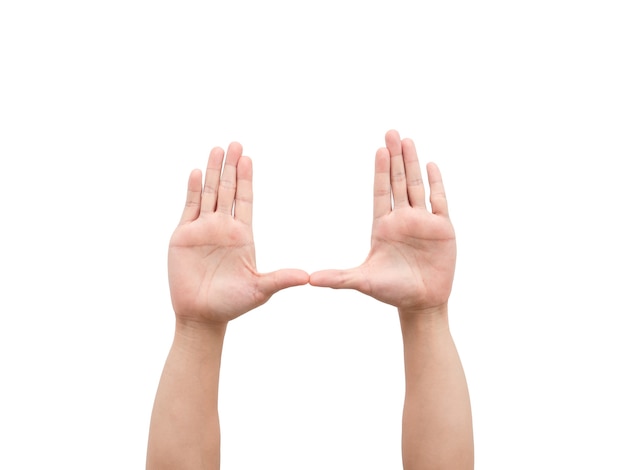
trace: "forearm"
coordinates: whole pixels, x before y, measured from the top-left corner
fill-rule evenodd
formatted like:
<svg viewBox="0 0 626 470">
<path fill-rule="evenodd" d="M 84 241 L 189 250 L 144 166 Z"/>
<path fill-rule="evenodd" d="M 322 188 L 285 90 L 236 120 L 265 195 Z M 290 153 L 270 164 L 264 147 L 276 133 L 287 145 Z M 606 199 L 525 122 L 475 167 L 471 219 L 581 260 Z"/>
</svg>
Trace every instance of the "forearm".
<svg viewBox="0 0 626 470">
<path fill-rule="evenodd" d="M 406 391 L 403 418 L 402 451 L 405 470 L 426 469 L 452 469 L 457 470 L 473 468 L 473 439 L 472 422 L 469 395 L 463 368 L 448 326 L 447 306 L 426 312 L 399 312 L 404 344 Z"/>
<path fill-rule="evenodd" d="M 220 366 L 222 349 L 226 326 L 191 325 L 177 322 L 174 341 L 164 367 L 154 404 L 151 421 L 148 446 L 147 470 L 170 469 L 219 469 L 220 461 L 220 434 L 217 404 Z"/>
</svg>

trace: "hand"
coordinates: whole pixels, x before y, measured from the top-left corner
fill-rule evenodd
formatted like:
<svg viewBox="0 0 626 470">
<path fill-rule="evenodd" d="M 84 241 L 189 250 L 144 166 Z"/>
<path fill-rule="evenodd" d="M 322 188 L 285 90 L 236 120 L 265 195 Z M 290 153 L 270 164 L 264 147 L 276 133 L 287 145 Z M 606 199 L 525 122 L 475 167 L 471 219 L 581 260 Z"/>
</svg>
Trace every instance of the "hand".
<svg viewBox="0 0 626 470">
<path fill-rule="evenodd" d="M 262 275 L 256 271 L 255 252 L 252 231 L 252 163 L 249 157 L 242 156 L 242 146 L 233 142 L 228 149 L 223 170 L 224 150 L 215 147 L 210 154 L 203 188 L 201 170 L 194 170 L 189 177 L 187 199 L 180 223 L 171 237 L 168 257 L 170 290 L 173 307 L 178 319 L 197 322 L 223 324 L 264 303 L 276 292 L 287 287 L 306 284 L 308 280 L 308 274 L 300 270 L 281 270 Z"/>
<path fill-rule="evenodd" d="M 311 274 L 310 283 L 316 286 L 354 289 L 397 307 L 402 312 L 419 312 L 442 306 L 447 302 L 452 286 L 456 256 L 455 234 L 448 215 L 447 203 L 440 171 L 433 162 L 427 165 L 432 213 L 426 208 L 425 193 L 415 146 L 410 139 L 401 140 L 397 131 L 389 131 L 386 135 L 386 148 L 379 149 L 376 155 L 376 169 L 374 185 L 374 215 L 370 252 L 363 264 L 356 268 L 344 270 L 325 270 Z"/>
</svg>

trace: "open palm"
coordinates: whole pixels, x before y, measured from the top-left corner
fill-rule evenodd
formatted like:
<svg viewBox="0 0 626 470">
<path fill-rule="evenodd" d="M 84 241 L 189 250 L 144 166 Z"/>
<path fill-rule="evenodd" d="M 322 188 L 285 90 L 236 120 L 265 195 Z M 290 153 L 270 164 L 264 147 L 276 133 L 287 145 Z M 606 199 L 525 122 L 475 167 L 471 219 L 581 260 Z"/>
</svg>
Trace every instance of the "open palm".
<svg viewBox="0 0 626 470">
<path fill-rule="evenodd" d="M 376 169 L 374 187 L 374 217 L 370 252 L 363 264 L 355 268 L 344 270 L 326 270 L 313 273 L 310 277 L 310 283 L 317 286 L 356 289 L 379 300 L 395 306 L 402 310 L 418 311 L 436 307 L 446 302 L 450 294 L 454 273 L 456 254 L 455 234 L 449 218 L 443 183 L 437 166 L 431 163 L 427 167 L 432 213 L 426 208 L 424 187 L 414 144 L 410 139 L 401 140 L 396 131 L 389 131 L 386 136 L 386 148 L 379 149 L 376 155 Z"/>
<path fill-rule="evenodd" d="M 286 269 L 260 275 L 256 270 L 255 253 L 252 231 L 252 163 L 248 157 L 242 157 L 241 145 L 234 143 L 229 146 L 223 170 L 224 151 L 219 148 L 212 149 L 207 166 L 204 186 L 202 186 L 202 174 L 198 169 L 192 172 L 189 179 L 187 201 L 180 223 L 171 237 L 168 258 L 170 292 L 174 309 L 179 319 L 218 323 L 225 323 L 266 302 L 275 292 L 288 287 L 308 283 L 308 274 L 302 270 Z"/>
</svg>

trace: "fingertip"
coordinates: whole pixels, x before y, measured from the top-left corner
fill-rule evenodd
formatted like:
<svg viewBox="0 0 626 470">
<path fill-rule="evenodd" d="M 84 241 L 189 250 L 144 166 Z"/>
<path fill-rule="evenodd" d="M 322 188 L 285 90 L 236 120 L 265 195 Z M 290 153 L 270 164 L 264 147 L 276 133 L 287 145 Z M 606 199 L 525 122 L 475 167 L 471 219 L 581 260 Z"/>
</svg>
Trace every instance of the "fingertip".
<svg viewBox="0 0 626 470">
<path fill-rule="evenodd" d="M 352 278 L 349 274 L 350 270 L 344 270 L 330 269 L 314 272 L 309 277 L 309 282 L 312 286 L 321 287 L 329 287 L 334 289 L 347 288 L 353 288 Z"/>
<path fill-rule="evenodd" d="M 239 178 L 241 179 L 252 180 L 252 161 L 250 157 L 246 156 L 242 156 L 239 160 L 237 164 L 237 173 Z"/>
<path fill-rule="evenodd" d="M 294 285 L 304 285 L 309 284 L 310 280 L 310 276 L 308 272 L 301 270 L 295 270 L 298 272 L 295 276 L 295 279 L 297 279 L 297 284 Z"/>
<path fill-rule="evenodd" d="M 309 273 L 303 270 L 299 269 L 291 268 L 286 269 L 281 270 L 290 281 L 291 285 L 295 286 L 300 285 L 304 285 L 308 283 L 310 278 Z"/>
<path fill-rule="evenodd" d="M 234 214 L 235 218 L 249 225 L 252 225 L 252 205 L 253 199 L 252 176 L 252 163 L 250 158 L 246 156 L 242 156 L 237 163 L 236 170 L 236 178 L 235 199 Z"/>
<path fill-rule="evenodd" d="M 245 167 L 252 168 L 252 159 L 248 156 L 242 155 L 239 160 L 238 162 L 238 166 Z"/>
<path fill-rule="evenodd" d="M 375 160 L 376 158 L 376 171 L 379 172 L 388 171 L 390 157 L 388 149 L 386 147 L 382 147 L 377 150 Z"/>
<path fill-rule="evenodd" d="M 386 141 L 390 139 L 396 139 L 394 138 L 400 139 L 400 135 L 398 131 L 394 129 L 391 129 L 387 131 L 385 135 L 385 139 Z"/>
<path fill-rule="evenodd" d="M 427 165 L 427 171 L 430 189 L 430 197 L 431 207 L 434 214 L 448 216 L 449 214 L 447 199 L 441 173 L 437 165 L 430 161 Z"/>
<path fill-rule="evenodd" d="M 229 144 L 227 153 L 229 153 L 233 152 L 237 154 L 241 155 L 243 148 L 241 144 L 237 141 L 234 141 Z"/>
<path fill-rule="evenodd" d="M 298 269 L 282 269 L 261 276 L 261 289 L 266 295 L 270 296 L 281 290 L 293 287 L 304 285 L 309 282 L 309 274 L 302 270 Z"/>
<path fill-rule="evenodd" d="M 190 173 L 188 180 L 188 189 L 192 190 L 196 189 L 200 190 L 202 183 L 202 172 L 199 168 L 194 168 Z"/>
<path fill-rule="evenodd" d="M 212 148 L 209 154 L 209 157 L 215 159 L 222 159 L 225 153 L 224 149 L 221 147 L 217 146 Z"/>
<path fill-rule="evenodd" d="M 426 166 L 429 182 L 431 185 L 434 183 L 441 181 L 441 173 L 439 168 L 437 164 L 433 162 L 428 162 Z"/>
<path fill-rule="evenodd" d="M 414 141 L 410 138 L 405 138 L 401 140 L 401 145 L 403 152 L 403 154 L 408 153 L 412 154 L 416 154 L 416 149 Z"/>
<path fill-rule="evenodd" d="M 208 161 L 207 166 L 207 170 L 214 170 L 221 171 L 224 155 L 224 150 L 220 147 L 213 147 L 210 152 Z"/>
<path fill-rule="evenodd" d="M 185 206 L 180 221 L 181 224 L 195 220 L 198 216 L 200 208 L 202 188 L 202 172 L 198 169 L 193 169 L 190 173 L 187 186 L 187 196 Z"/>
<path fill-rule="evenodd" d="M 321 273 L 319 272 L 314 272 L 309 275 L 309 284 L 313 286 L 320 287 L 322 286 L 321 279 Z"/>
<path fill-rule="evenodd" d="M 239 142 L 231 142 L 228 147 L 226 154 L 224 165 L 224 170 L 222 176 L 223 178 L 226 171 L 226 167 L 232 167 L 237 168 L 239 162 L 242 157 L 243 148 Z M 233 177 L 232 173 L 229 177 Z"/>
</svg>

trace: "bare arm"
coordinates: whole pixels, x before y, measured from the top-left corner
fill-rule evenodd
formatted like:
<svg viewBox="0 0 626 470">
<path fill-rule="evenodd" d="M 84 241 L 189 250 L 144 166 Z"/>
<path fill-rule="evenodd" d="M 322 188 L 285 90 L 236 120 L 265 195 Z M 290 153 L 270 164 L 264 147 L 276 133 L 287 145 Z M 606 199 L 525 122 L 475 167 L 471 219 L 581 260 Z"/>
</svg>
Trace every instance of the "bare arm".
<svg viewBox="0 0 626 470">
<path fill-rule="evenodd" d="M 212 328 L 186 326 L 182 323 L 177 323 L 174 341 L 164 367 L 153 409 L 148 446 L 147 469 L 219 469 L 220 461 L 220 433 L 218 411 L 218 389 L 220 365 L 225 326 Z"/>
<path fill-rule="evenodd" d="M 157 391 L 151 421 L 146 465 L 148 470 L 169 469 L 218 469 L 220 464 L 220 435 L 217 403 L 222 346 L 228 322 L 265 302 L 278 290 L 308 283 L 308 274 L 299 270 L 281 270 L 262 275 L 256 271 L 255 254 L 252 233 L 252 165 L 250 159 L 242 156 L 242 148 L 237 142 L 229 145 L 223 170 L 224 151 L 218 148 L 212 149 L 207 166 L 204 187 L 201 172 L 194 169 L 189 178 L 187 199 L 181 220 L 170 241 L 168 265 L 171 298 L 176 318 L 175 336 Z"/>
<path fill-rule="evenodd" d="M 403 418 L 402 449 L 404 469 L 473 469 L 473 434 L 469 396 L 462 366 L 449 330 L 447 305 L 452 286 L 456 257 L 455 234 L 449 218 L 446 198 L 439 169 L 433 164 L 427 165 L 432 213 L 426 207 L 424 186 L 414 144 L 410 139 L 401 140 L 396 130 L 386 133 L 386 147 L 377 151 L 374 190 L 374 217 L 370 253 L 361 267 L 345 270 L 326 270 L 311 274 L 310 283 L 318 286 L 355 289 L 398 308 L 404 344 L 406 391 Z"/>
</svg>

